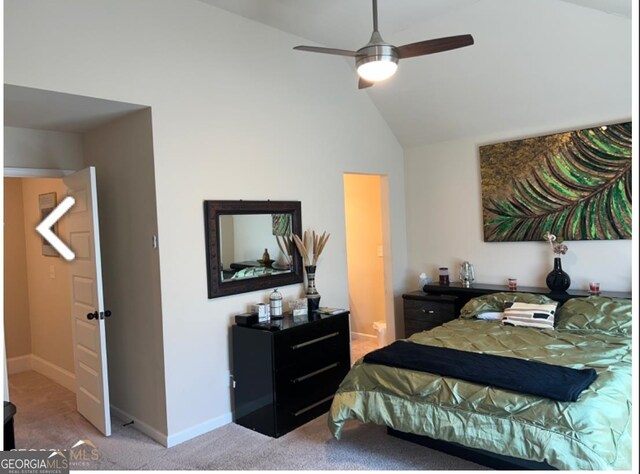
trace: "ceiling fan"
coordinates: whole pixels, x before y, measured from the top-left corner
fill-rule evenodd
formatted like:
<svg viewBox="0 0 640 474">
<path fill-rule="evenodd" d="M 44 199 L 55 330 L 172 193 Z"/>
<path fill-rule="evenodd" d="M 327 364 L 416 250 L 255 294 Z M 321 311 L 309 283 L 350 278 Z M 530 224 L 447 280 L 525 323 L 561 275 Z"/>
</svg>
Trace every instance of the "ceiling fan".
<svg viewBox="0 0 640 474">
<path fill-rule="evenodd" d="M 377 0 L 372 0 L 373 6 L 373 33 L 368 43 L 357 51 L 301 45 L 293 48 L 297 50 L 354 57 L 359 78 L 358 88 L 362 89 L 371 86 L 375 83 L 389 78 L 396 72 L 398 61 L 402 59 L 442 52 L 475 44 L 473 38 L 470 34 L 439 38 L 409 44 L 397 47 L 385 42 L 382 38 L 378 30 Z"/>
</svg>

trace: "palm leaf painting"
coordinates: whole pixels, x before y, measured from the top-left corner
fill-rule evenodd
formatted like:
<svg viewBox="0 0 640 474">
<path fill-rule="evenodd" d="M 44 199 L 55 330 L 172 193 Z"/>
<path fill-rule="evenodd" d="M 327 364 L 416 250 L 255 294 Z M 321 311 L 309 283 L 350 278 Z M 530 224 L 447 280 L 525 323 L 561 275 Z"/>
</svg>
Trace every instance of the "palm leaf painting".
<svg viewBox="0 0 640 474">
<path fill-rule="evenodd" d="M 631 186 L 631 157 L 632 123 L 623 123 L 480 147 L 484 233 L 484 241 L 529 241 L 542 240 L 544 233 L 553 233 L 563 240 L 607 240 L 631 238 L 632 199 Z"/>
</svg>

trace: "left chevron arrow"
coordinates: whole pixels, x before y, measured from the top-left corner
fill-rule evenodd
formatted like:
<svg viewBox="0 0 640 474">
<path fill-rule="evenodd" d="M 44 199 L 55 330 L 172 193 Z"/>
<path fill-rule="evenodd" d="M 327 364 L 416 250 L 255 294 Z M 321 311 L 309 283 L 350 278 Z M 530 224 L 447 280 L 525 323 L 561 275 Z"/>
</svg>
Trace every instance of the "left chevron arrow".
<svg viewBox="0 0 640 474">
<path fill-rule="evenodd" d="M 51 244 L 54 248 L 65 260 L 70 261 L 75 258 L 75 253 L 52 232 L 51 228 L 75 203 L 75 198 L 68 196 L 36 227 L 36 231 L 47 241 Z"/>
</svg>

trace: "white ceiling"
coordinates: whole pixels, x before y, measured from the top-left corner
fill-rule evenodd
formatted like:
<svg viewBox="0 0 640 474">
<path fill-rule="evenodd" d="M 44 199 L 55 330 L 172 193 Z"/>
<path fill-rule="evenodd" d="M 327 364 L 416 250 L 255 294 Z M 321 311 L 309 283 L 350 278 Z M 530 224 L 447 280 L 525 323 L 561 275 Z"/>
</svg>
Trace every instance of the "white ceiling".
<svg viewBox="0 0 640 474">
<path fill-rule="evenodd" d="M 357 49 L 366 43 L 372 31 L 372 4 L 370 0 L 200 0 L 211 5 L 326 46 L 347 49 Z M 378 0 L 379 28 L 383 35 L 393 35 L 420 23 L 434 20 L 443 15 L 448 15 L 457 10 L 468 7 L 483 0 Z M 631 0 L 552 0 L 566 2 L 631 19 Z M 516 2 L 523 0 L 510 0 Z"/>
<path fill-rule="evenodd" d="M 396 76 L 369 89 L 357 92 L 369 95 L 402 145 L 408 147 L 517 128 L 534 127 L 548 119 L 550 99 L 556 106 L 581 114 L 580 108 L 559 92 L 571 87 L 576 75 L 589 73 L 580 69 L 597 54 L 608 51 L 609 57 L 600 56 L 604 68 L 616 68 L 610 55 L 611 50 L 630 58 L 632 0 L 378 0 L 379 28 L 384 40 L 397 46 L 422 40 L 468 33 L 474 35 L 475 45 L 458 50 L 401 61 Z M 205 3 L 304 38 L 303 44 L 318 44 L 329 47 L 356 50 L 368 41 L 372 29 L 371 0 L 200 0 Z M 514 116 L 512 109 L 496 114 L 497 104 L 521 101 L 527 109 L 527 115 Z M 291 52 L 302 56 L 299 61 L 353 61 L 336 56 L 300 52 Z"/>
</svg>

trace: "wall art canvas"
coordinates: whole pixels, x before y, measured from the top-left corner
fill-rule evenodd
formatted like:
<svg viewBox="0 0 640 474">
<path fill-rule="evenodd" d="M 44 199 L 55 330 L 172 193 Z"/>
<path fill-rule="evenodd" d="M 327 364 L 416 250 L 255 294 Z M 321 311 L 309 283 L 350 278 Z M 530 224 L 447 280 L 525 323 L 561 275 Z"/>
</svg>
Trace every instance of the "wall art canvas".
<svg viewBox="0 0 640 474">
<path fill-rule="evenodd" d="M 484 146 L 479 148 L 480 156 L 484 237 L 487 242 L 543 240 L 543 235 L 549 232 L 564 240 L 610 240 L 631 238 L 632 200 L 631 186 L 632 176 L 632 123 L 628 122 Z"/>
<path fill-rule="evenodd" d="M 55 208 L 57 204 L 57 196 L 55 192 L 43 194 L 38 195 L 39 214 L 41 220 L 44 220 Z M 41 238 L 42 246 L 42 255 L 47 256 L 58 257 L 59 255 L 55 248 L 44 238 Z M 52 231 L 57 235 L 58 234 L 57 227 L 57 222 L 53 227 Z"/>
<path fill-rule="evenodd" d="M 272 214 L 272 234 L 275 236 L 289 236 L 291 233 L 291 214 Z"/>
</svg>

